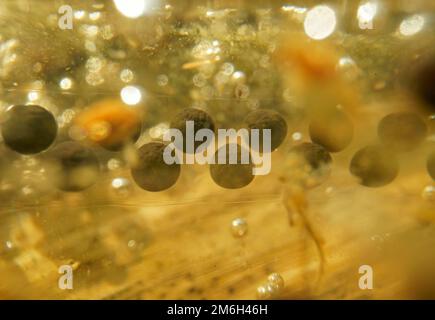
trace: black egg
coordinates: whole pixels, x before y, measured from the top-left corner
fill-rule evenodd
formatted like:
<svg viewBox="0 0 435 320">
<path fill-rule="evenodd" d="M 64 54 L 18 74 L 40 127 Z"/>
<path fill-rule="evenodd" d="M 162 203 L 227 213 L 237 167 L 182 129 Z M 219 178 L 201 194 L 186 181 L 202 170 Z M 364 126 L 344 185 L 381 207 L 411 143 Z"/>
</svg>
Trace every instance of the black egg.
<svg viewBox="0 0 435 320">
<path fill-rule="evenodd" d="M 160 142 L 152 142 L 142 146 L 138 150 L 138 163 L 131 170 L 131 175 L 138 186 L 145 190 L 153 192 L 162 191 L 169 188 L 175 184 L 179 177 L 180 173 L 180 165 L 176 163 L 172 164 L 167 164 L 164 160 L 163 154 L 167 145 Z"/>
<path fill-rule="evenodd" d="M 77 142 L 64 142 L 51 149 L 47 155 L 50 175 L 52 178 L 57 188 L 63 191 L 74 192 L 85 190 L 96 182 L 100 173 L 100 165 L 96 154 L 90 149 Z"/>
<path fill-rule="evenodd" d="M 292 180 L 299 180 L 306 187 L 314 187 L 322 183 L 330 175 L 331 171 L 332 158 L 328 151 L 320 145 L 312 143 L 302 143 L 290 149 L 288 162 L 290 163 L 289 169 Z"/>
<path fill-rule="evenodd" d="M 223 146 L 216 151 L 215 156 L 215 164 L 210 165 L 210 174 L 215 183 L 220 186 L 227 189 L 236 189 L 245 187 L 252 182 L 254 178 L 252 161 L 249 150 L 235 143 L 231 143 Z M 225 158 L 219 159 L 219 153 L 226 149 Z M 246 162 L 241 160 L 244 153 L 246 156 Z M 230 162 L 231 158 L 235 160 Z"/>
<path fill-rule="evenodd" d="M 426 125 L 422 119 L 417 114 L 410 112 L 400 112 L 396 113 L 393 113 L 386 116 L 381 120 L 378 126 L 378 135 L 382 143 L 396 151 L 406 152 L 414 149 L 425 139 L 428 130 Z"/>
<path fill-rule="evenodd" d="M 32 105 L 15 105 L 6 112 L 6 120 L 2 126 L 2 134 L 5 144 L 11 149 L 22 154 L 33 154 L 38 153 L 46 149 L 52 144 L 56 137 L 57 133 L 57 125 L 54 116 L 48 111 L 40 106 Z"/>
<path fill-rule="evenodd" d="M 427 169 L 430 176 L 435 180 L 435 151 L 433 151 L 429 156 L 427 162 Z"/>
<path fill-rule="evenodd" d="M 351 120 L 342 110 L 333 110 L 320 115 L 311 120 L 309 127 L 309 131 L 310 137 L 313 142 L 322 146 L 330 152 L 339 152 L 345 149 L 352 141 L 354 128 Z"/>
<path fill-rule="evenodd" d="M 412 87 L 414 85 L 414 90 L 419 98 L 430 107 L 432 111 L 435 111 L 435 58 L 433 57 L 432 59 L 422 64 L 418 71 L 413 79 Z"/>
<path fill-rule="evenodd" d="M 261 152 L 263 145 L 263 140 L 262 129 L 271 129 L 271 152 L 277 148 L 281 145 L 285 138 L 287 134 L 287 124 L 283 117 L 277 112 L 273 110 L 262 109 L 258 109 L 249 113 L 245 119 L 245 122 L 250 130 L 253 129 L 260 129 L 260 133 L 259 148 Z"/>
<path fill-rule="evenodd" d="M 397 177 L 399 170 L 399 166 L 397 160 L 389 150 L 382 146 L 368 146 L 356 152 L 351 161 L 350 166 L 350 170 L 351 174 L 357 177 L 362 185 L 369 187 L 380 187 L 390 183 Z"/>
<path fill-rule="evenodd" d="M 194 108 L 186 108 L 176 115 L 173 119 L 170 125 L 170 129 L 177 129 L 181 131 L 183 135 L 184 146 L 183 147 L 183 152 L 187 153 L 186 141 L 186 121 L 194 121 L 194 129 L 193 131 L 194 135 L 201 129 L 209 129 L 215 132 L 215 125 L 213 120 L 209 114 L 202 110 Z M 194 150 L 188 153 L 195 153 L 196 148 L 202 144 L 202 141 L 194 141 Z"/>
</svg>

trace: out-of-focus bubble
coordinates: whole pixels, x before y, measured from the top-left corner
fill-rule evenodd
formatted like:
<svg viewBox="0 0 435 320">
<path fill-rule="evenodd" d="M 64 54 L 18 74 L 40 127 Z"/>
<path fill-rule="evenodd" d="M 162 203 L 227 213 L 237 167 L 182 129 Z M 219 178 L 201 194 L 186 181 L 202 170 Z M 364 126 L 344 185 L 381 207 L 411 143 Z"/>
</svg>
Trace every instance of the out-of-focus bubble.
<svg viewBox="0 0 435 320">
<path fill-rule="evenodd" d="M 82 10 L 76 10 L 74 13 L 74 18 L 78 20 L 80 20 L 84 18 L 86 14 L 86 11 Z"/>
<path fill-rule="evenodd" d="M 338 63 L 337 68 L 348 80 L 355 80 L 360 74 L 360 70 L 353 59 L 349 56 L 345 56 L 340 58 Z"/>
<path fill-rule="evenodd" d="M 87 83 L 92 86 L 98 86 L 104 83 L 105 80 L 103 76 L 98 72 L 88 72 L 85 78 Z"/>
<path fill-rule="evenodd" d="M 292 135 L 292 140 L 297 142 L 301 140 L 302 138 L 302 134 L 299 132 L 294 132 Z"/>
<path fill-rule="evenodd" d="M 199 74 L 194 75 L 193 79 L 192 79 L 195 86 L 198 87 L 204 87 L 206 85 L 207 81 L 203 74 L 201 73 L 197 73 Z"/>
<path fill-rule="evenodd" d="M 311 38 L 315 40 L 320 40 L 325 39 L 331 35 L 334 31 L 337 23 L 335 11 L 329 7 L 325 5 L 319 5 L 309 10 L 306 15 L 304 23 L 304 29 L 306 34 Z"/>
<path fill-rule="evenodd" d="M 133 19 L 137 18 L 143 15 L 150 13 L 152 7 L 158 3 L 158 0 L 114 0 L 114 4 L 119 12 L 126 17 Z"/>
<path fill-rule="evenodd" d="M 71 79 L 67 77 L 66 77 L 62 79 L 61 79 L 59 83 L 59 85 L 62 90 L 68 90 L 72 88 L 73 83 Z"/>
<path fill-rule="evenodd" d="M 270 286 L 264 285 L 262 285 L 257 288 L 257 298 L 262 300 L 269 299 L 271 296 L 271 292 L 272 288 Z"/>
<path fill-rule="evenodd" d="M 372 28 L 373 19 L 374 19 L 376 15 L 378 10 L 378 6 L 376 2 L 370 1 L 359 6 L 357 13 L 357 17 L 359 24 L 360 28 L 364 29 L 371 28 Z"/>
<path fill-rule="evenodd" d="M 123 197 L 127 197 L 131 194 L 132 190 L 132 186 L 130 180 L 126 179 L 127 178 L 117 177 L 119 178 L 114 178 L 111 183 L 111 186 L 114 192 L 117 196 Z"/>
<path fill-rule="evenodd" d="M 282 276 L 280 274 L 276 273 L 273 273 L 268 276 L 268 283 L 274 287 L 275 287 L 276 290 L 282 290 L 284 286 L 284 280 Z"/>
<path fill-rule="evenodd" d="M 124 83 L 128 83 L 132 81 L 134 78 L 134 74 L 132 70 L 128 69 L 123 69 L 120 74 L 120 78 Z"/>
<path fill-rule="evenodd" d="M 431 185 L 429 185 L 424 188 L 422 192 L 422 197 L 424 200 L 431 201 L 435 201 L 435 186 Z"/>
<path fill-rule="evenodd" d="M 134 240 L 129 240 L 127 244 L 128 248 L 132 248 L 136 247 L 136 241 Z"/>
<path fill-rule="evenodd" d="M 162 87 L 167 85 L 169 81 L 169 79 L 167 75 L 163 74 L 162 74 L 157 77 L 157 82 L 158 86 L 161 86 Z"/>
<path fill-rule="evenodd" d="M 149 134 L 152 139 L 158 139 L 162 138 L 165 133 L 169 128 L 169 124 L 167 123 L 161 123 L 149 129 Z"/>
<path fill-rule="evenodd" d="M 122 161 L 118 159 L 114 158 L 110 159 L 109 159 L 107 163 L 107 168 L 110 170 L 114 170 L 118 169 L 122 167 Z"/>
<path fill-rule="evenodd" d="M 228 76 L 232 75 L 234 71 L 234 65 L 230 63 L 224 63 L 221 68 L 223 73 Z"/>
<path fill-rule="evenodd" d="M 425 22 L 425 20 L 423 16 L 419 15 L 414 15 L 412 16 L 407 18 L 402 21 L 400 25 L 399 30 L 400 34 L 404 36 L 412 36 L 418 33 L 423 29 Z"/>
<path fill-rule="evenodd" d="M 244 83 L 246 79 L 246 74 L 244 72 L 240 71 L 235 71 L 232 75 L 232 81 L 235 83 Z"/>
<path fill-rule="evenodd" d="M 91 72 L 99 72 L 102 68 L 104 64 L 104 60 L 98 57 L 91 57 L 87 60 L 86 65 L 86 69 L 90 71 Z"/>
<path fill-rule="evenodd" d="M 242 237 L 247 234 L 248 229 L 248 225 L 245 219 L 241 218 L 235 218 L 231 223 L 231 230 L 234 237 Z"/>
<path fill-rule="evenodd" d="M 237 85 L 234 92 L 236 98 L 241 99 L 246 99 L 248 98 L 250 94 L 250 90 L 249 86 L 242 84 L 238 85 Z"/>
<path fill-rule="evenodd" d="M 30 91 L 28 94 L 28 101 L 33 102 L 37 101 L 40 97 L 39 92 L 35 91 Z"/>
<path fill-rule="evenodd" d="M 95 21 L 101 18 L 101 12 L 97 11 L 95 12 L 93 12 L 89 13 L 89 19 L 93 21 Z"/>
<path fill-rule="evenodd" d="M 125 86 L 121 91 L 120 95 L 123 102 L 128 105 L 136 105 L 140 103 L 142 99 L 142 94 L 141 89 L 135 86 Z"/>
</svg>

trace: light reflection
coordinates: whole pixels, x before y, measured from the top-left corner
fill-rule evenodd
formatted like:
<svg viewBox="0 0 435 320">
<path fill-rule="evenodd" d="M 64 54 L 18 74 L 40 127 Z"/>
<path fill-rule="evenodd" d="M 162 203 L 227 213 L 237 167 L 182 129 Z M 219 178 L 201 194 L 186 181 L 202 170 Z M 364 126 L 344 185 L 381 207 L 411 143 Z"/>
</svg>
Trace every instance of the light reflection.
<svg viewBox="0 0 435 320">
<path fill-rule="evenodd" d="M 402 21 L 399 28 L 400 33 L 404 36 L 412 36 L 416 34 L 421 31 L 424 26 L 425 22 L 425 20 L 423 16 L 419 15 L 414 15 L 409 17 Z"/>
<path fill-rule="evenodd" d="M 309 10 L 306 16 L 304 23 L 304 29 L 306 34 L 311 38 L 317 40 L 321 40 L 326 38 L 330 36 L 334 31 L 337 23 L 336 18 L 335 11 L 329 7 L 324 5 L 319 5 Z"/>
<path fill-rule="evenodd" d="M 363 29 L 372 29 L 373 27 L 373 20 L 376 15 L 378 10 L 378 6 L 377 3 L 373 2 L 366 2 L 358 8 L 357 16 L 359 23 L 360 28 Z"/>
<path fill-rule="evenodd" d="M 126 17 L 134 19 L 146 14 L 150 12 L 153 6 L 157 4 L 157 0 L 113 0 L 116 7 L 119 12 Z"/>
<path fill-rule="evenodd" d="M 142 99 L 142 94 L 141 90 L 137 87 L 133 86 L 125 86 L 121 91 L 120 95 L 123 102 L 128 105 L 137 105 Z"/>
</svg>

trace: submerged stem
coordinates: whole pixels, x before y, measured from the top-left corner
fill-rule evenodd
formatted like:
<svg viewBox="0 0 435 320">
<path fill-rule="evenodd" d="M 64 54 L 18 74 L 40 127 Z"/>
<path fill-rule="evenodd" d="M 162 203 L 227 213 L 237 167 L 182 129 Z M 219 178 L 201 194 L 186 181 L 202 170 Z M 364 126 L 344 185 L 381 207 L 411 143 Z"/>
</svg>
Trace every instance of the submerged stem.
<svg viewBox="0 0 435 320">
<path fill-rule="evenodd" d="M 313 240 L 319 255 L 319 264 L 318 277 L 316 281 L 316 285 L 319 284 L 324 272 L 325 257 L 323 249 L 323 240 L 314 229 L 312 224 L 310 220 L 307 215 L 308 207 L 303 189 L 297 189 L 293 188 L 290 191 L 290 188 L 286 187 L 283 193 L 283 203 L 289 216 L 289 222 L 290 226 L 294 225 L 293 215 L 296 211 L 302 219 L 304 225 L 309 235 Z"/>
</svg>

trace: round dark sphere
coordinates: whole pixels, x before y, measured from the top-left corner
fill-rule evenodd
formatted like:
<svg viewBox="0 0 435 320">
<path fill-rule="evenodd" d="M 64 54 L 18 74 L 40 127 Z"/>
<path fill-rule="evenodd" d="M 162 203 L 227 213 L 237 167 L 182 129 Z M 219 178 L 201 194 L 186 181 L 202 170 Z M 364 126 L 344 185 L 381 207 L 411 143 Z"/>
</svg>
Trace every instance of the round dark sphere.
<svg viewBox="0 0 435 320">
<path fill-rule="evenodd" d="M 320 145 L 312 143 L 303 143 L 290 148 L 290 156 L 289 158 L 290 166 L 289 170 L 293 180 L 297 179 L 302 180 L 304 187 L 314 187 L 322 183 L 330 175 L 331 171 L 332 158 L 328 151 Z"/>
<path fill-rule="evenodd" d="M 180 168 L 180 164 L 166 164 L 163 157 L 164 151 L 167 146 L 166 144 L 159 142 L 152 142 L 142 146 L 138 150 L 138 162 L 136 166 L 131 169 L 131 175 L 138 186 L 147 191 L 156 192 L 166 190 L 175 184 L 179 177 L 181 169 Z"/>
<path fill-rule="evenodd" d="M 194 150 L 191 150 L 191 152 L 187 152 L 186 141 L 186 121 L 194 121 L 194 136 L 201 129 L 209 129 L 215 132 L 215 125 L 213 120 L 209 114 L 202 110 L 194 108 L 186 108 L 176 115 L 173 119 L 170 125 L 170 129 L 177 129 L 181 131 L 183 136 L 183 153 L 195 153 L 197 147 L 204 143 L 201 141 L 194 141 Z"/>
<path fill-rule="evenodd" d="M 47 156 L 49 163 L 49 171 L 57 188 L 63 191 L 74 192 L 85 190 L 94 184 L 98 179 L 100 172 L 100 165 L 96 154 L 90 149 L 77 142 L 64 142 L 51 149 Z"/>
<path fill-rule="evenodd" d="M 399 170 L 399 166 L 397 161 L 393 154 L 384 147 L 382 146 L 368 146 L 356 152 L 351 161 L 350 166 L 350 170 L 351 174 L 359 178 L 361 184 L 368 187 L 379 187 L 384 186 L 392 182 L 397 177 Z"/>
<path fill-rule="evenodd" d="M 57 133 L 57 125 L 54 116 L 48 111 L 40 106 L 32 105 L 15 105 L 6 112 L 6 120 L 2 126 L 2 134 L 5 144 L 11 149 L 22 154 L 36 154 L 46 149 L 52 144 L 56 137 Z"/>
<path fill-rule="evenodd" d="M 431 111 L 435 111 L 435 56 L 431 59 L 422 64 L 416 73 L 415 77 L 414 77 L 412 85 L 414 86 L 414 90 L 418 97 L 425 103 L 430 107 Z"/>
<path fill-rule="evenodd" d="M 416 148 L 425 139 L 428 130 L 426 124 L 417 114 L 410 112 L 400 112 L 396 113 L 393 113 L 386 116 L 379 122 L 378 129 L 378 135 L 382 143 L 396 151 L 403 152 L 410 151 Z"/>
<path fill-rule="evenodd" d="M 271 152 L 277 148 L 281 145 L 285 138 L 287 134 L 287 124 L 283 117 L 277 112 L 273 110 L 259 109 L 254 111 L 250 112 L 244 120 L 250 130 L 253 129 L 260 129 L 259 149 L 262 150 L 263 146 L 263 140 L 262 129 L 271 129 Z"/>
<path fill-rule="evenodd" d="M 215 154 L 215 164 L 210 165 L 210 174 L 215 183 L 220 186 L 227 189 L 236 189 L 245 187 L 252 182 L 254 178 L 253 171 L 253 167 L 249 150 L 240 146 L 240 145 L 233 143 L 229 143 L 218 149 Z M 219 157 L 219 153 L 226 149 L 226 156 L 224 162 L 226 163 L 218 164 Z M 243 153 L 248 155 L 247 163 L 242 163 L 242 155 Z M 232 164 L 230 162 L 230 158 L 234 158 L 237 157 L 236 163 Z"/>
<path fill-rule="evenodd" d="M 339 152 L 345 149 L 352 142 L 354 127 L 352 121 L 345 113 L 339 110 L 335 110 L 317 117 L 310 122 L 309 129 L 310 138 L 313 142 L 322 146 L 330 152 Z"/>
<path fill-rule="evenodd" d="M 430 176 L 435 180 L 435 151 L 433 151 L 429 156 L 427 162 L 427 169 Z"/>
</svg>

